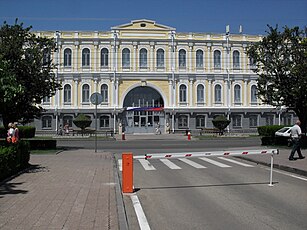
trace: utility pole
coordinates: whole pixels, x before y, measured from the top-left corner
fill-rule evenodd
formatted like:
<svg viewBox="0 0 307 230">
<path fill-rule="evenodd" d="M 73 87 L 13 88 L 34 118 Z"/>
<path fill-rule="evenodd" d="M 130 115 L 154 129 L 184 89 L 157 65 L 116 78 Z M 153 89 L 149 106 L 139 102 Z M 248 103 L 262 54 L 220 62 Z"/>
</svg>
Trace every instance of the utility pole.
<svg viewBox="0 0 307 230">
<path fill-rule="evenodd" d="M 56 74 L 55 72 L 56 77 L 56 81 L 58 84 L 58 80 L 59 64 L 59 42 L 60 32 L 58 31 L 56 31 L 56 63 Z M 58 133 L 59 119 L 58 111 L 59 103 L 59 91 L 60 90 L 56 89 L 55 102 L 55 115 L 56 113 L 55 129 L 56 133 Z"/>
<path fill-rule="evenodd" d="M 174 113 L 176 93 L 175 75 L 175 58 L 174 51 L 175 53 L 174 40 L 174 31 L 171 31 L 172 48 L 171 53 L 171 60 L 172 78 L 172 108 L 173 106 L 172 115 L 172 131 L 174 134 L 175 130 L 175 122 Z"/>
<path fill-rule="evenodd" d="M 226 35 L 227 57 L 227 61 L 226 59 L 227 65 L 226 69 L 227 73 L 227 88 L 228 86 L 227 95 L 227 104 L 228 108 L 227 115 L 227 119 L 230 120 L 230 102 L 231 104 L 230 96 L 231 98 L 230 89 L 230 61 L 229 44 L 230 28 L 228 24 L 226 27 Z M 227 131 L 229 132 L 230 131 L 229 124 L 227 127 Z"/>
</svg>

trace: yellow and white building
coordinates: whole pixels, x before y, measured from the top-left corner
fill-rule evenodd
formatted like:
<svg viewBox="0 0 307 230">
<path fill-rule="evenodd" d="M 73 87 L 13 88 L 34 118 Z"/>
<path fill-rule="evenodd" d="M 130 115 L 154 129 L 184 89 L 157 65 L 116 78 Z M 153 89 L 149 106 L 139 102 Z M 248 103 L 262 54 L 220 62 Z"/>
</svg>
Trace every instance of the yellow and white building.
<svg viewBox="0 0 307 230">
<path fill-rule="evenodd" d="M 158 24 L 154 21 L 144 19 L 132 21 L 127 24 L 112 27 L 110 31 L 97 31 L 77 32 L 73 31 L 49 32 L 36 32 L 40 36 L 55 37 L 59 51 L 54 54 L 53 59 L 58 65 L 56 75 L 63 88 L 54 97 L 45 99 L 42 104 L 46 110 L 41 119 L 34 121 L 38 130 L 56 130 L 60 124 L 68 123 L 73 126 L 72 121 L 79 113 L 83 113 L 95 120 L 95 107 L 90 100 L 90 96 L 96 92 L 101 93 L 101 103 L 97 107 L 98 130 L 118 130 L 121 126 L 126 133 L 154 133 L 158 123 L 162 132 L 166 131 L 168 127 L 173 131 L 189 129 L 194 130 L 213 127 L 212 120 L 216 115 L 227 115 L 231 121 L 230 130 L 254 130 L 258 125 L 275 124 L 292 124 L 293 115 L 260 103 L 256 94 L 257 75 L 253 73 L 253 64 L 246 54 L 246 50 L 249 44 L 260 40 L 262 36 L 236 34 L 186 33 L 177 32 L 175 28 Z"/>
</svg>

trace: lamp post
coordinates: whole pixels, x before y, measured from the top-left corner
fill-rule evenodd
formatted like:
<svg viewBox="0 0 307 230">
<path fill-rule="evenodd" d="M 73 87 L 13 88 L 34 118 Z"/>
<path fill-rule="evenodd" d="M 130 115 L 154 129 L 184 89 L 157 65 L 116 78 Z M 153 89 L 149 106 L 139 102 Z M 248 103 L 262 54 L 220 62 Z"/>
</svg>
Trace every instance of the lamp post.
<svg viewBox="0 0 307 230">
<path fill-rule="evenodd" d="M 175 53 L 174 42 L 174 38 L 175 32 L 173 31 L 171 31 L 172 48 L 171 53 L 171 60 L 172 78 L 172 92 L 173 90 L 172 97 L 172 105 L 173 109 L 172 114 L 172 131 L 174 134 L 175 130 L 175 122 L 174 113 L 176 93 L 175 88 L 176 90 L 175 79 L 175 58 L 174 51 Z"/>
<path fill-rule="evenodd" d="M 231 97 L 230 90 L 230 81 L 229 64 L 230 60 L 229 49 L 229 42 L 230 28 L 228 24 L 226 27 L 226 41 L 227 57 L 227 61 L 226 59 L 227 65 L 226 69 L 227 73 L 227 84 L 228 88 L 227 93 L 227 104 L 228 108 L 227 115 L 227 119 L 230 120 L 230 104 L 231 102 L 230 97 Z M 227 127 L 227 131 L 230 132 L 229 125 Z"/>
<path fill-rule="evenodd" d="M 58 80 L 59 64 L 59 42 L 60 32 L 58 31 L 56 31 L 56 62 L 56 71 L 55 75 L 56 77 L 56 81 L 58 84 Z M 55 102 L 55 106 L 56 122 L 55 126 L 56 130 L 56 133 L 58 133 L 58 123 L 59 118 L 58 114 L 59 100 L 59 92 L 57 88 L 56 90 Z"/>
</svg>

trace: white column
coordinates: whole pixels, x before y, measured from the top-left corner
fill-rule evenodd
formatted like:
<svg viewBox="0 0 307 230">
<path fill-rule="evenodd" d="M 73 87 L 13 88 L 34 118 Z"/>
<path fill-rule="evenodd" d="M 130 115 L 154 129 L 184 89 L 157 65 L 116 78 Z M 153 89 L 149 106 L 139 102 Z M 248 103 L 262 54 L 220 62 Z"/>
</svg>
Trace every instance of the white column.
<svg viewBox="0 0 307 230">
<path fill-rule="evenodd" d="M 137 46 L 135 43 L 133 46 L 133 53 L 132 57 L 133 57 L 131 65 L 132 63 L 133 67 L 133 71 L 136 72 L 137 68 L 137 54 L 138 56 L 137 51 Z"/>
<path fill-rule="evenodd" d="M 244 101 L 243 102 L 243 106 L 247 106 L 247 97 L 248 99 L 247 90 L 247 82 L 245 79 L 244 82 L 243 97 Z"/>
<path fill-rule="evenodd" d="M 193 68 L 192 67 L 192 59 L 193 59 L 195 55 L 193 53 L 193 44 L 189 44 L 189 55 L 188 56 L 189 60 L 188 64 L 189 62 L 189 67 L 188 68 L 189 72 L 191 72 Z"/>
<path fill-rule="evenodd" d="M 212 106 L 212 80 L 208 80 L 208 99 L 207 100 L 208 106 Z"/>
<path fill-rule="evenodd" d="M 193 80 L 189 80 L 189 106 L 193 106 Z"/>
<path fill-rule="evenodd" d="M 153 41 L 150 45 L 150 55 L 149 64 L 151 73 L 153 70 L 154 72 L 154 60 L 155 54 L 154 56 L 155 52 L 154 45 Z"/>
<path fill-rule="evenodd" d="M 208 71 L 211 72 L 212 70 L 211 71 L 212 66 L 211 68 L 211 62 L 213 59 L 213 57 L 211 51 L 211 44 L 210 47 L 208 43 L 207 48 L 207 61 Z"/>
<path fill-rule="evenodd" d="M 94 67 L 94 71 L 97 72 L 98 68 L 98 56 L 99 58 L 98 51 L 98 42 L 94 42 L 94 63 L 93 61 Z"/>
<path fill-rule="evenodd" d="M 74 92 L 74 107 L 77 108 L 78 106 L 78 79 L 74 79 L 74 85 L 75 83 Z"/>
<path fill-rule="evenodd" d="M 75 43 L 74 59 L 74 65 L 73 63 L 74 68 L 74 72 L 78 72 L 79 65 L 78 61 L 79 61 L 78 55 L 79 51 L 79 43 L 77 40 Z M 81 63 L 81 58 L 80 61 Z"/>
</svg>

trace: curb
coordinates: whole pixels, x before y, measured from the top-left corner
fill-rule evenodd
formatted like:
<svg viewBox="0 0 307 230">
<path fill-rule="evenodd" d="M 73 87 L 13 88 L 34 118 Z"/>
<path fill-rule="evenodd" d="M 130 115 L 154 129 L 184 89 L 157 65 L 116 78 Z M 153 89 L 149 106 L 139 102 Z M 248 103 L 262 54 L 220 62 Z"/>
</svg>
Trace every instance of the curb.
<svg viewBox="0 0 307 230">
<path fill-rule="evenodd" d="M 307 171 L 299 169 L 292 167 L 282 165 L 278 164 L 273 164 L 273 168 L 289 172 L 300 175 L 305 176 L 307 177 Z M 262 165 L 270 167 L 270 164 L 268 163 L 263 162 L 252 159 L 239 156 L 236 157 L 247 161 L 248 161 L 256 163 Z"/>
</svg>

